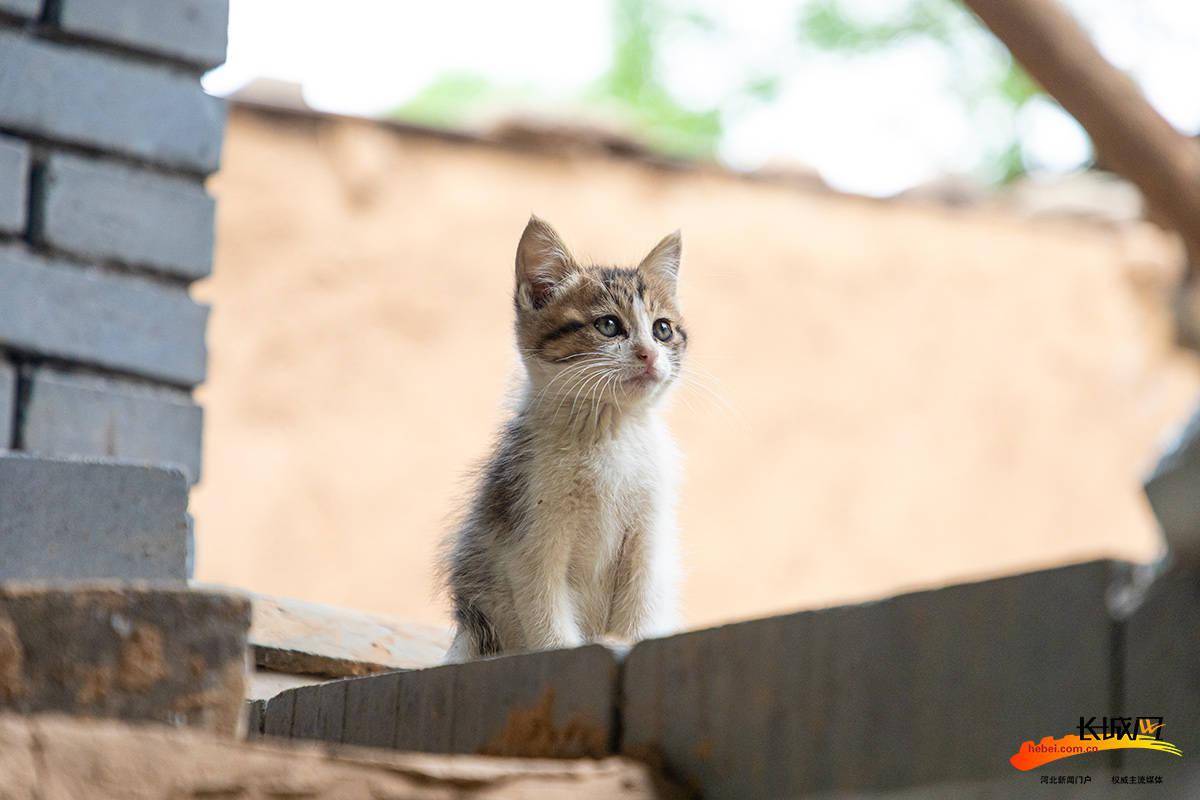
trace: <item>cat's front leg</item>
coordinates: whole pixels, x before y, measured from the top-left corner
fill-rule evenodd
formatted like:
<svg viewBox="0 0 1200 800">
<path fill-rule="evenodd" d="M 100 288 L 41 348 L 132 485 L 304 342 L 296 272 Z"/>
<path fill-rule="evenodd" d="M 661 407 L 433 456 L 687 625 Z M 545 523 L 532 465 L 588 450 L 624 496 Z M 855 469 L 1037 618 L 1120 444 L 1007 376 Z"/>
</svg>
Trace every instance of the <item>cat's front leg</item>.
<svg viewBox="0 0 1200 800">
<path fill-rule="evenodd" d="M 526 649 L 539 650 L 575 647 L 584 642 L 577 618 L 576 603 L 568 583 L 568 569 L 570 553 L 569 539 L 560 533 L 556 536 L 545 531 L 529 530 L 508 560 L 506 571 L 512 594 L 514 611 L 524 634 Z"/>
<path fill-rule="evenodd" d="M 623 544 L 620 559 L 617 564 L 612 602 L 607 633 L 612 636 L 633 640 L 665 635 L 675 631 L 679 628 L 677 595 L 678 587 L 678 560 L 674 544 L 673 530 L 669 527 L 665 530 L 644 530 L 631 533 Z"/>
</svg>

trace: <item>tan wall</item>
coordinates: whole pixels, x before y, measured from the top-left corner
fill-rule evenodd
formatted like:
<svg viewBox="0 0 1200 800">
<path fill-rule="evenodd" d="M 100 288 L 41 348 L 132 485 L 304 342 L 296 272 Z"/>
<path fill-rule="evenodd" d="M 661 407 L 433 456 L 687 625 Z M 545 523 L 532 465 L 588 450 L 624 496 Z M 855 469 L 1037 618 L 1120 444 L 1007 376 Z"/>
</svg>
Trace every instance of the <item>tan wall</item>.
<svg viewBox="0 0 1200 800">
<path fill-rule="evenodd" d="M 198 520 L 199 578 L 427 621 L 445 619 L 430 576 L 435 546 L 464 490 L 463 473 L 486 452 L 514 371 L 509 298 L 513 248 L 531 210 L 551 219 L 580 255 L 628 263 L 675 226 L 684 230 L 683 293 L 692 336 L 691 360 L 721 402 L 699 389 L 683 390 L 670 415 L 688 462 L 681 514 L 687 574 L 685 609 L 693 625 L 876 596 L 904 589 L 1107 554 L 1145 559 L 1156 547 L 1153 521 L 1137 487 L 1160 436 L 1184 414 L 1200 383 L 1195 363 L 1169 347 L 1162 301 L 1178 260 L 1169 240 L 1144 227 L 1123 235 L 1083 223 L 1030 223 L 1004 217 L 855 199 L 751 182 L 720 174 L 672 173 L 598 156 L 552 157 L 396 134 L 362 122 L 279 121 L 234 109 L 221 173 L 213 184 L 220 210 L 216 274 L 200 291 L 213 304 L 205 481 L 192 502 Z"/>
</svg>

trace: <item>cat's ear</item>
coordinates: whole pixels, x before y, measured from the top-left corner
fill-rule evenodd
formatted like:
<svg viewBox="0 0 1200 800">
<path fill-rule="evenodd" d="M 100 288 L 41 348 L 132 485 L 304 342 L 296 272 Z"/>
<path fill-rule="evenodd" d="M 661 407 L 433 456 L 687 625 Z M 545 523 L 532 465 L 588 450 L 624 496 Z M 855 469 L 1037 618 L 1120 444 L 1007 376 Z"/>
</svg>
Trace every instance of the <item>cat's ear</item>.
<svg viewBox="0 0 1200 800">
<path fill-rule="evenodd" d="M 576 269 L 574 259 L 561 239 L 550 225 L 535 215 L 530 218 L 519 242 L 516 257 L 516 274 L 518 299 L 527 299 L 532 308 L 539 308 L 547 302 L 557 285 Z"/>
<path fill-rule="evenodd" d="M 639 264 L 637 269 L 645 275 L 656 277 L 674 287 L 677 281 L 680 266 L 681 254 L 681 233 L 677 230 L 662 239 Z"/>
</svg>

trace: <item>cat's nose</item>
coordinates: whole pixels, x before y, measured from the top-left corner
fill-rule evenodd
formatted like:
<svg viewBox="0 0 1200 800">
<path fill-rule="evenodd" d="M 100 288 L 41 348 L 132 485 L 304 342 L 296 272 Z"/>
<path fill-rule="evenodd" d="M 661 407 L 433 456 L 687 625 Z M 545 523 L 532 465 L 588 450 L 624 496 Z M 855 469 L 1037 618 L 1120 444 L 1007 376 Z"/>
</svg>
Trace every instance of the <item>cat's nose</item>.
<svg viewBox="0 0 1200 800">
<path fill-rule="evenodd" d="M 647 368 L 652 368 L 655 364 L 657 360 L 657 352 L 652 348 L 642 345 L 635 346 L 635 353 L 638 359 L 644 363 Z"/>
</svg>

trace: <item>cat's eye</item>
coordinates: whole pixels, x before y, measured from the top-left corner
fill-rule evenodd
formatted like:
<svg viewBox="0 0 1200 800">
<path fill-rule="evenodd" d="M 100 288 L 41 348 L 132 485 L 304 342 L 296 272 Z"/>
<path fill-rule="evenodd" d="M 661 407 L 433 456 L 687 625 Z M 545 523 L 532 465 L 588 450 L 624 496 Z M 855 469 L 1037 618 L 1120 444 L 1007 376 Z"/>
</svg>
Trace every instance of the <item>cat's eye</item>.
<svg viewBox="0 0 1200 800">
<path fill-rule="evenodd" d="M 605 315 L 595 320 L 594 325 L 597 330 L 603 335 L 610 338 L 616 336 L 622 329 L 620 322 L 617 318 L 611 315 Z"/>
<path fill-rule="evenodd" d="M 663 342 L 669 341 L 673 335 L 673 329 L 669 321 L 665 319 L 657 319 L 653 325 L 653 334 L 656 339 Z"/>
</svg>

